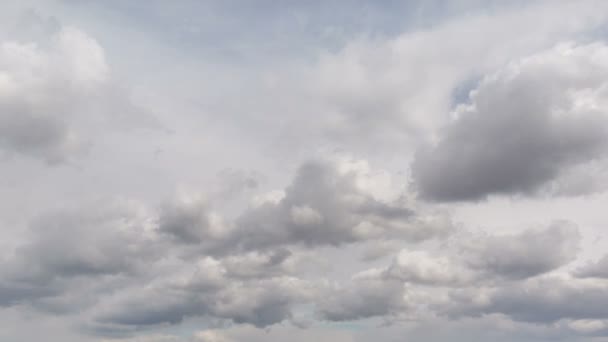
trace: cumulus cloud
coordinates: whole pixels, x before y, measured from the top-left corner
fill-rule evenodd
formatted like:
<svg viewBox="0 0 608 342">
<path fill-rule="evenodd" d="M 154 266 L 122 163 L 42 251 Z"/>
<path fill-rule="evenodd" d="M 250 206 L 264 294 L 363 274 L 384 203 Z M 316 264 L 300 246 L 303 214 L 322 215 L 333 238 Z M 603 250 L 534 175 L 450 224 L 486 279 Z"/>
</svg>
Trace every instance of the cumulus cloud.
<svg viewBox="0 0 608 342">
<path fill-rule="evenodd" d="M 270 247 L 274 245 L 288 245 L 293 244 L 309 246 L 328 245 L 340 245 L 369 239 L 398 238 L 413 240 L 422 240 L 445 234 L 451 227 L 449 222 L 439 215 L 419 215 L 399 202 L 388 202 L 376 199 L 373 195 L 360 188 L 356 182 L 357 173 L 351 172 L 341 172 L 332 163 L 310 162 L 302 165 L 298 170 L 293 182 L 286 188 L 284 197 L 277 202 L 267 202 L 243 214 L 237 221 L 233 239 L 238 239 L 237 244 L 245 250 Z"/>
<path fill-rule="evenodd" d="M 43 160 L 50 164 L 65 162 L 83 154 L 91 143 L 90 138 L 95 131 L 91 126 L 104 127 L 111 121 L 114 127 L 132 126 L 137 122 L 144 126 L 150 126 L 153 120 L 132 104 L 126 89 L 112 78 L 103 48 L 95 39 L 76 27 L 63 26 L 53 19 L 52 28 L 45 28 L 42 33 L 19 40 L 4 39 L 0 41 L 0 149 L 6 154 L 18 154 Z M 37 27 L 47 22 L 40 18 L 29 24 Z M 39 17 L 35 12 L 31 12 L 29 17 Z"/>
<path fill-rule="evenodd" d="M 271 244 L 242 249 L 244 242 L 235 238 L 249 239 L 252 235 L 242 235 L 238 228 L 216 235 L 210 233 L 207 218 L 208 208 L 199 201 L 176 200 L 162 205 L 157 213 L 136 202 L 119 201 L 114 204 L 48 214 L 32 222 L 29 241 L 16 248 L 13 255 L 3 263 L 0 287 L 0 305 L 5 306 L 26 305 L 38 310 L 68 313 L 83 312 L 82 328 L 96 335 L 127 335 L 150 327 L 178 324 L 195 317 L 266 327 L 286 321 L 298 321 L 294 309 L 314 302 L 321 318 L 332 321 L 358 320 L 373 317 L 395 317 L 427 310 L 430 303 L 441 302 L 443 289 L 491 284 L 534 277 L 561 267 L 575 257 L 579 238 L 577 227 L 559 221 L 543 230 L 533 229 L 516 235 L 486 236 L 464 244 L 464 255 L 457 255 L 448 251 L 402 250 L 387 267 L 372 269 L 355 275 L 349 283 L 332 284 L 321 278 L 304 279 L 300 273 L 306 260 L 302 258 L 302 250 L 331 245 L 319 243 L 311 244 L 289 239 L 271 240 Z M 371 199 L 346 186 L 350 192 L 343 192 L 358 201 L 349 210 L 378 213 L 364 205 Z M 306 208 L 298 214 L 301 221 L 289 224 L 321 224 Z M 353 186 L 349 175 L 338 176 L 334 169 L 329 175 L 332 181 Z M 410 220 L 410 210 L 404 215 L 387 215 L 387 220 Z M 271 226 L 275 230 L 290 234 L 288 226 Z M 183 238 L 177 223 L 184 225 L 187 238 Z M 410 235 L 387 235 L 409 241 Z M 324 163 L 311 166 L 329 172 Z M 293 212 L 285 211 L 285 218 L 293 221 Z M 290 199 L 293 185 L 286 190 L 286 199 Z M 424 287 L 440 292 L 434 297 Z M 217 253 L 222 246 L 232 253 Z M 272 204 L 274 209 L 281 204 L 281 200 Z M 346 239 L 341 244 L 357 241 Z M 374 241 L 376 235 L 365 237 Z M 318 204 L 316 200 L 304 203 Z"/>
<path fill-rule="evenodd" d="M 263 201 L 245 211 L 232 223 L 226 223 L 212 214 L 200 201 L 179 201 L 163 206 L 159 216 L 159 227 L 161 231 L 172 236 L 181 243 L 194 244 L 206 253 L 221 254 L 232 252 L 262 251 L 291 246 L 317 247 L 322 246 L 335 246 L 369 240 L 400 239 L 419 241 L 444 236 L 453 228 L 448 215 L 440 211 L 411 209 L 398 200 L 389 200 L 375 196 L 369 184 L 361 183 L 357 172 L 330 162 L 306 162 L 299 167 L 293 180 L 275 200 Z"/>
<path fill-rule="evenodd" d="M 604 284 L 600 283 L 559 278 L 546 277 L 508 286 L 482 291 L 478 289 L 473 289 L 462 291 L 453 295 L 454 301 L 448 313 L 454 315 L 479 315 L 497 313 L 503 314 L 517 321 L 545 324 L 553 323 L 565 319 L 577 320 L 594 319 L 607 319 L 608 311 L 605 304 L 608 296 L 608 289 Z"/>
<path fill-rule="evenodd" d="M 596 0 L 515 2 L 488 7 L 477 0 L 429 5 L 434 18 L 418 23 L 418 3 L 379 5 L 357 0 L 357 19 L 343 5 L 340 14 L 359 24 L 384 11 L 399 22 L 372 30 L 312 24 L 332 11 L 309 3 L 281 6 L 279 35 L 298 51 L 267 56 L 267 44 L 278 44 L 259 28 L 276 19 L 260 6 L 237 6 L 221 1 L 179 4 L 167 3 L 119 5 L 117 1 L 37 4 L 20 19 L 10 2 L 0 4 L 0 156 L 3 160 L 0 202 L 0 319 L 8 327 L 0 332 L 0 340 L 37 340 L 150 342 L 321 341 L 463 340 L 472 341 L 604 340 L 608 331 L 608 257 L 584 263 L 605 248 L 603 211 L 608 177 L 608 47 L 597 40 L 606 27 L 608 6 Z M 132 129 L 157 125 L 146 110 L 161 116 L 172 132 Z M 445 6 L 472 8 L 464 17 L 443 18 Z M 243 31 L 243 15 L 257 23 Z M 48 168 L 43 162 L 75 166 Z M 329 39 L 332 46 L 308 45 Z M 168 198 L 176 188 L 188 193 Z M 52 13 L 53 17 L 40 16 L 38 10 Z"/>
<path fill-rule="evenodd" d="M 386 267 L 368 269 L 355 275 L 349 283 L 338 286 L 329 295 L 325 295 L 318 305 L 321 316 L 329 320 L 354 320 L 372 317 L 424 317 L 436 315 L 465 316 L 484 314 L 505 313 L 502 308 L 493 312 L 491 300 L 509 295 L 514 288 L 536 284 L 549 287 L 552 281 L 560 282 L 559 278 L 550 278 L 542 275 L 561 268 L 576 257 L 580 237 L 577 227 L 568 222 L 556 222 L 542 229 L 529 229 L 517 234 L 507 235 L 488 235 L 475 239 L 460 241 L 469 235 L 458 236 L 456 246 L 444 245 L 441 249 L 418 250 L 401 250 Z M 571 318 L 567 310 L 553 314 L 564 315 L 561 319 Z M 594 284 L 597 291 L 605 291 L 604 284 Z M 510 299 L 501 300 L 502 305 L 508 305 Z M 584 283 L 576 283 L 586 288 Z"/>
<path fill-rule="evenodd" d="M 432 256 L 429 252 L 421 251 L 413 251 L 401 250 L 391 263 L 384 271 L 383 276 L 389 279 L 396 279 L 404 282 L 420 284 L 435 285 L 451 285 L 453 286 L 471 281 L 472 272 L 445 256 Z"/>
<path fill-rule="evenodd" d="M 225 222 L 198 198 L 181 198 L 166 202 L 155 211 L 140 203 L 121 201 L 105 207 L 97 205 L 47 214 L 32 222 L 27 242 L 19 246 L 3 266 L 2 305 L 29 305 L 39 309 L 69 312 L 80 310 L 89 312 L 86 329 L 97 334 L 124 334 L 149 326 L 180 323 L 191 317 L 207 317 L 263 327 L 292 319 L 292 309 L 295 303 L 309 300 L 325 286 L 321 283 L 311 283 L 295 276 L 303 266 L 302 250 L 326 246 L 335 246 L 377 239 L 401 239 L 414 242 L 445 234 L 450 224 L 442 217 L 435 221 L 433 215 L 415 212 L 398 202 L 389 202 L 379 193 L 375 196 L 370 182 L 362 182 L 351 167 L 341 168 L 334 164 L 313 162 L 303 165 L 281 199 L 250 208 L 233 223 Z M 360 287 L 351 291 L 351 297 L 344 299 L 338 290 L 323 314 L 333 320 L 395 312 L 402 287 L 398 281 L 359 280 Z M 368 303 L 378 301 L 376 308 L 372 310 Z M 154 276 L 164 274 L 159 280 Z"/>
<path fill-rule="evenodd" d="M 154 239 L 146 231 L 146 221 L 137 208 L 127 203 L 116 203 L 96 207 L 53 213 L 41 217 L 32 223 L 29 241 L 15 249 L 14 253 L 5 260 L 0 268 L 2 276 L 0 296 L 4 305 L 12 305 L 32 303 L 43 304 L 40 299 L 64 295 L 72 285 L 80 285 L 93 291 L 86 283 L 87 278 L 128 275 L 139 272 L 146 263 L 153 262 L 159 255 Z M 72 298 L 74 306 L 79 305 L 78 300 Z"/>
<path fill-rule="evenodd" d="M 608 49 L 602 42 L 587 45 L 563 44 L 548 51 L 537 54 L 512 63 L 496 73 L 486 76 L 470 94 L 470 103 L 456 108 L 454 120 L 443 131 L 437 143 L 420 149 L 412 166 L 413 179 L 421 197 L 437 201 L 480 200 L 492 194 L 536 194 L 550 182 L 559 178 L 566 170 L 606 156 L 607 146 L 608 119 L 605 114 L 608 67 L 607 63 Z"/>
<path fill-rule="evenodd" d="M 569 222 L 558 221 L 541 228 L 526 229 L 516 234 L 485 234 L 476 236 L 469 233 L 459 234 L 452 236 L 452 241 L 444 244 L 439 249 L 417 250 L 401 249 L 386 267 L 370 269 L 365 274 L 375 279 L 389 282 L 396 281 L 403 283 L 434 287 L 456 288 L 469 286 L 473 284 L 486 286 L 492 284 L 522 280 L 539 276 L 561 268 L 575 259 L 580 249 L 580 234 L 577 226 Z"/>
<path fill-rule="evenodd" d="M 108 301 L 95 308 L 95 312 L 91 326 L 94 331 L 101 332 L 105 329 L 118 332 L 166 324 L 177 324 L 190 317 L 208 317 L 218 319 L 223 319 L 237 323 L 247 323 L 259 327 L 266 327 L 292 318 L 292 306 L 308 296 L 307 285 L 300 280 L 286 277 L 280 277 L 246 282 L 236 281 L 224 276 L 221 268 L 217 269 L 218 277 L 210 279 L 202 273 L 207 272 L 209 267 L 219 267 L 214 263 L 207 265 L 199 266 L 195 273 L 185 278 L 175 277 L 155 282 L 143 288 L 132 288 L 107 299 Z"/>
<path fill-rule="evenodd" d="M 444 22 L 437 26 L 421 27 L 403 32 L 376 36 L 367 32 L 353 35 L 340 44 L 316 50 L 295 67 L 290 63 L 245 78 L 244 82 L 251 93 L 242 93 L 243 84 L 230 90 L 223 99 L 227 104 L 222 108 L 234 121 L 233 126 L 245 121 L 243 134 L 251 134 L 253 130 L 266 147 L 286 155 L 306 153 L 315 147 L 344 148 L 351 151 L 391 157 L 397 145 L 400 155 L 409 157 L 420 139 L 427 139 L 437 127 L 445 122 L 455 96 L 455 89 L 488 72 L 516 58 L 522 57 L 549 46 L 560 40 L 577 37 L 582 32 L 601 26 L 605 15 L 597 9 L 599 3 L 592 1 L 583 5 L 561 2 L 548 6 L 536 1 L 526 6 L 515 6 L 500 13 L 475 12 L 465 18 Z M 539 16 L 543 17 L 545 25 L 539 26 L 537 20 Z M 570 19 L 564 21 L 566 12 Z M 417 11 L 403 10 L 410 14 Z M 403 24 L 409 20 L 398 20 Z"/>
<path fill-rule="evenodd" d="M 608 279 L 608 254 L 600 259 L 594 262 L 589 263 L 579 268 L 575 272 L 576 276 L 583 278 L 599 278 Z"/>
<path fill-rule="evenodd" d="M 407 308 L 407 303 L 405 300 L 405 289 L 403 283 L 396 281 L 387 281 L 363 274 L 364 275 L 353 279 L 351 284 L 344 286 L 339 286 L 332 290 L 329 295 L 325 295 L 322 300 L 319 300 L 318 311 L 322 318 L 332 321 L 342 321 L 355 320 L 372 317 L 381 317 L 395 315 Z"/>
<path fill-rule="evenodd" d="M 35 43 L 25 43 L 14 41 L 4 41 L 0 46 L 0 103 L 2 115 L 0 117 L 0 147 L 6 151 L 12 151 L 41 158 L 51 162 L 64 161 L 68 155 L 77 151 L 81 146 L 74 133 L 70 128 L 68 122 L 73 114 L 70 107 L 74 105 L 72 98 L 86 96 L 86 89 L 91 89 L 104 82 L 108 76 L 108 69 L 102 49 L 96 42 L 77 29 L 65 28 L 54 34 L 48 50 Z"/>
<path fill-rule="evenodd" d="M 280 275 L 293 273 L 297 261 L 290 250 L 283 248 L 280 248 L 263 253 L 257 252 L 251 252 L 241 255 L 230 256 L 222 260 L 228 274 L 233 277 L 252 278 L 266 278 Z"/>
<path fill-rule="evenodd" d="M 202 200 L 198 199 L 189 199 L 183 198 L 163 204 L 159 214 L 158 227 L 159 231 L 170 236 L 178 242 L 188 244 L 199 244 L 209 240 L 213 241 L 222 238 L 225 233 L 225 229 L 220 221 L 220 219 L 209 210 Z"/>
<path fill-rule="evenodd" d="M 517 234 L 509 235 L 490 235 L 480 239 L 465 242 L 468 255 L 466 259 L 470 267 L 491 277 L 496 276 L 507 279 L 524 279 L 540 275 L 556 269 L 574 260 L 580 250 L 580 234 L 576 225 L 569 222 L 554 222 L 545 228 L 539 229 L 530 229 Z"/>
</svg>

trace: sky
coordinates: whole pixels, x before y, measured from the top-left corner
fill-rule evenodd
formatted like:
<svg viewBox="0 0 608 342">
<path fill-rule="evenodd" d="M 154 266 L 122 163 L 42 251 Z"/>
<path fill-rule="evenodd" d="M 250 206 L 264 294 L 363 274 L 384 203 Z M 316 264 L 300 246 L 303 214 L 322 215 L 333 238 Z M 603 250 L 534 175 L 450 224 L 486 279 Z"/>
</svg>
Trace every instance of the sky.
<svg viewBox="0 0 608 342">
<path fill-rule="evenodd" d="M 608 62 L 608 2 L 599 0 L 440 0 L 180 1 L 7 0 L 0 3 L 0 341 L 123 342 L 234 342 L 243 341 L 394 342 L 399 341 L 468 342 L 608 341 Z"/>
</svg>

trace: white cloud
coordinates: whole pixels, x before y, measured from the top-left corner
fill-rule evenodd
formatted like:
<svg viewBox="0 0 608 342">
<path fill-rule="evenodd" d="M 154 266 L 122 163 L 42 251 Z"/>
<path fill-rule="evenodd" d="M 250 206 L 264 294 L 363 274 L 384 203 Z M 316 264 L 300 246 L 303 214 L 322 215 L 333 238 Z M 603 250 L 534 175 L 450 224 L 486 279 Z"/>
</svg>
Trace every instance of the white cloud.
<svg viewBox="0 0 608 342">
<path fill-rule="evenodd" d="M 0 134 L 0 148 L 6 154 L 19 154 L 41 159 L 52 164 L 66 162 L 85 152 L 98 129 L 106 127 L 109 121 L 118 127 L 140 122 L 142 126 L 149 126 L 153 120 L 132 104 L 128 94 L 112 77 L 104 50 L 95 39 L 76 27 L 61 26 L 32 41 L 12 40 L 0 40 Z"/>
</svg>

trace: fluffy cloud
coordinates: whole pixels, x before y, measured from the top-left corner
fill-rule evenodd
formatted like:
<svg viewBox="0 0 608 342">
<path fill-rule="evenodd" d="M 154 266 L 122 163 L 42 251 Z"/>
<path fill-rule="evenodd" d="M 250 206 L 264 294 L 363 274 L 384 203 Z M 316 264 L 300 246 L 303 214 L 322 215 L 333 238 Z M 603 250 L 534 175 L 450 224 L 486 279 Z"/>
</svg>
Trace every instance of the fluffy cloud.
<svg viewBox="0 0 608 342">
<path fill-rule="evenodd" d="M 541 228 L 528 229 L 516 234 L 490 234 L 476 235 L 465 232 L 452 236 L 452 241 L 444 244 L 440 249 L 418 250 L 401 249 L 387 267 L 368 270 L 366 274 L 376 279 L 391 282 L 396 280 L 406 284 L 411 284 L 452 288 L 474 284 L 483 285 L 522 280 L 539 276 L 561 268 L 576 259 L 580 246 L 580 234 L 577 226 L 569 222 L 558 221 Z"/>
<path fill-rule="evenodd" d="M 160 232 L 166 234 L 174 239 L 179 243 L 192 244 L 200 244 L 204 242 L 220 239 L 224 236 L 225 231 L 219 218 L 211 212 L 200 199 L 178 199 L 178 200 L 166 203 L 162 207 L 160 211 L 158 226 Z"/>
<path fill-rule="evenodd" d="M 3 41 L 0 46 L 0 103 L 2 115 L 0 117 L 0 147 L 6 151 L 12 151 L 41 158 L 51 162 L 57 162 L 65 160 L 67 156 L 77 151 L 79 147 L 79 142 L 67 123 L 74 114 L 72 108 L 77 101 L 95 88 L 109 77 L 103 50 L 97 43 L 79 30 L 72 28 L 64 28 L 54 34 L 48 48 L 42 47 L 35 43 L 24 43 L 13 41 Z"/>
<path fill-rule="evenodd" d="M 122 341 L 127 342 L 337 341 L 458 340 L 475 341 L 604 340 L 608 332 L 607 257 L 585 264 L 606 248 L 604 206 L 608 193 L 607 122 L 608 48 L 600 41 L 607 22 L 608 6 L 596 0 L 495 2 L 466 1 L 372 5 L 356 0 L 356 16 L 344 5 L 339 12 L 350 25 L 334 26 L 336 14 L 317 4 L 280 5 L 275 19 L 264 6 L 243 6 L 220 1 L 193 3 L 152 2 L 123 5 L 120 1 L 27 3 L 37 8 L 18 16 L 20 4 L 0 3 L 0 157 L 3 161 L 0 202 L 0 321 L 6 322 L 0 340 Z M 131 129 L 156 124 L 133 103 L 142 103 L 171 128 L 167 131 Z M 394 22 L 368 32 L 362 21 L 389 13 Z M 457 7 L 468 15 L 444 19 Z M 176 188 L 189 196 L 169 197 Z M 37 10 L 54 15 L 42 18 Z"/>
<path fill-rule="evenodd" d="M 580 234 L 576 226 L 568 222 L 556 222 L 543 229 L 531 229 L 518 234 L 510 235 L 491 235 L 480 239 L 466 242 L 468 255 L 467 262 L 471 268 L 484 273 L 485 278 L 496 276 L 507 279 L 525 279 L 546 273 L 558 268 L 574 260 L 579 252 L 580 244 Z"/>
<path fill-rule="evenodd" d="M 603 283 L 559 278 L 545 277 L 510 286 L 501 287 L 484 291 L 477 289 L 458 291 L 454 294 L 454 300 L 450 310 L 452 315 L 479 315 L 497 313 L 503 314 L 517 321 L 546 324 L 553 323 L 564 319 L 579 320 L 607 319 L 608 311 L 605 304 L 608 299 L 608 287 Z"/>
<path fill-rule="evenodd" d="M 322 246 L 335 246 L 362 241 L 378 239 L 401 239 L 417 241 L 443 236 L 451 230 L 452 224 L 444 213 L 421 210 L 417 213 L 399 201 L 392 201 L 377 197 L 365 182 L 360 182 L 359 172 L 328 162 L 308 162 L 299 167 L 291 184 L 285 188 L 283 195 L 275 200 L 262 202 L 241 214 L 233 224 L 223 223 L 217 218 L 213 224 L 209 211 L 198 202 L 178 202 L 164 208 L 160 213 L 160 231 L 173 235 L 177 240 L 189 244 L 196 244 L 207 253 L 222 254 L 237 251 L 271 250 L 278 247 L 293 246 L 315 247 Z"/>
<path fill-rule="evenodd" d="M 59 213 L 42 217 L 33 224 L 31 240 L 15 250 L 14 255 L 3 262 L 0 290 L 0 306 L 23 305 L 46 311 L 71 313 L 77 311 L 88 312 L 88 322 L 84 322 L 86 329 L 97 334 L 125 334 L 147 326 L 179 323 L 188 317 L 207 316 L 242 323 L 250 323 L 261 327 L 278 323 L 291 317 L 291 305 L 295 301 L 308 296 L 307 285 L 299 279 L 284 277 L 288 271 L 282 264 L 291 252 L 278 250 L 270 254 L 247 254 L 220 260 L 206 257 L 202 258 L 190 255 L 188 259 L 181 259 L 183 253 L 173 240 L 159 230 L 153 218 L 127 205 L 118 204 L 105 210 L 84 211 Z M 164 275 L 157 280 L 158 273 Z"/>
<path fill-rule="evenodd" d="M 297 261 L 290 250 L 283 248 L 274 250 L 263 253 L 257 252 L 250 252 L 242 255 L 230 256 L 223 260 L 223 264 L 228 274 L 233 277 L 240 278 L 264 278 L 286 274 L 294 273 L 295 264 Z"/>
<path fill-rule="evenodd" d="M 388 239 L 416 242 L 444 235 L 451 227 L 449 220 L 440 215 L 407 209 L 400 201 L 390 201 L 386 192 L 380 191 L 358 166 L 311 162 L 300 167 L 293 182 L 285 189 L 283 197 L 248 209 L 233 222 L 223 220 L 198 198 L 182 198 L 164 203 L 155 211 L 138 202 L 118 201 L 114 203 L 89 206 L 47 214 L 33 221 L 26 242 L 17 247 L 2 267 L 1 305 L 26 305 L 37 309 L 66 312 L 85 311 L 86 329 L 97 334 L 125 334 L 150 326 L 179 323 L 191 317 L 205 317 L 264 327 L 292 319 L 293 306 L 298 302 L 310 300 L 326 286 L 321 282 L 311 282 L 295 276 L 305 263 L 302 250 Z M 402 287 L 398 281 L 391 283 L 374 280 L 360 280 L 361 287 L 352 291 L 354 301 L 335 296 L 336 305 L 323 311 L 328 318 L 337 319 L 391 312 Z M 359 310 L 369 310 L 368 301 L 384 300 L 371 312 L 355 313 Z M 367 293 L 360 302 L 357 298 L 360 289 Z"/>
<path fill-rule="evenodd" d="M 99 334 L 104 330 L 119 332 L 131 332 L 137 329 L 166 324 L 177 324 L 190 317 L 204 317 L 227 320 L 237 323 L 247 323 L 259 327 L 266 327 L 291 318 L 294 304 L 309 296 L 307 284 L 295 278 L 280 277 L 244 282 L 232 280 L 224 275 L 224 271 L 215 262 L 200 263 L 192 275 L 184 277 L 166 277 L 170 280 L 156 281 L 142 288 L 132 288 L 109 297 L 107 301 L 94 308 L 91 328 Z M 217 275 L 209 277 L 205 272 L 216 272 Z"/>
<path fill-rule="evenodd" d="M 70 313 L 81 312 L 83 329 L 97 335 L 128 335 L 149 327 L 178 324 L 196 317 L 264 327 L 287 321 L 299 322 L 296 314 L 301 305 L 315 304 L 321 318 L 331 321 L 357 320 L 373 317 L 397 317 L 408 314 L 418 315 L 436 305 L 439 313 L 443 312 L 446 289 L 479 285 L 484 286 L 538 276 L 556 269 L 571 261 L 576 254 L 579 237 L 577 228 L 565 222 L 557 222 L 542 230 L 534 229 L 514 235 L 483 236 L 455 244 L 463 250 L 460 255 L 449 250 L 433 252 L 402 250 L 387 267 L 369 270 L 355 275 L 349 283 L 331 285 L 318 271 L 315 278 L 303 279 L 303 250 L 328 246 L 321 243 L 311 244 L 295 235 L 289 239 L 268 240 L 273 244 L 242 248 L 250 235 L 242 234 L 238 225 L 219 234 L 209 233 L 208 208 L 199 201 L 178 200 L 161 206 L 157 214 L 138 203 L 122 201 L 113 204 L 50 214 L 33 221 L 28 241 L 15 249 L 14 255 L 3 263 L 0 302 L 3 306 L 28 306 L 41 311 Z M 341 175 L 327 164 L 307 164 L 332 181 L 347 187 L 336 187 L 325 191 L 327 197 L 345 194 L 357 204 L 346 208 L 376 215 L 366 204 L 373 198 L 354 191 L 351 174 Z M 299 213 L 301 221 L 278 227 L 271 218 L 272 229 L 289 234 L 290 224 L 320 224 L 307 208 Z M 415 213 L 407 210 L 405 215 L 394 215 L 392 210 L 381 210 L 387 220 L 410 220 Z M 290 197 L 293 186 L 288 187 L 284 198 L 272 203 L 274 210 Z M 358 241 L 375 241 L 376 235 L 355 239 L 344 239 L 340 244 Z M 388 234 L 390 238 L 410 239 L 410 235 Z M 293 211 L 285 211 L 286 220 L 293 220 Z M 190 234 L 182 240 L 181 226 Z M 220 246 L 234 253 L 218 253 Z M 312 183 L 322 190 L 326 183 Z M 348 237 L 350 227 L 343 226 Z M 305 203 L 320 204 L 316 199 Z M 341 193 L 334 189 L 347 189 Z"/>
<path fill-rule="evenodd" d="M 388 281 L 364 274 L 361 276 L 355 277 L 350 285 L 343 287 L 337 287 L 327 295 L 319 302 L 318 309 L 320 316 L 331 321 L 344 321 L 381 316 L 379 317 L 394 315 L 406 309 L 407 305 L 405 298 L 405 289 L 403 284 L 397 281 Z"/>
<path fill-rule="evenodd" d="M 426 239 L 445 234 L 451 228 L 449 222 L 442 221 L 443 217 L 419 215 L 399 202 L 387 202 L 377 199 L 370 193 L 360 188 L 356 181 L 357 173 L 348 171 L 343 173 L 333 165 L 328 163 L 311 162 L 303 165 L 298 169 L 297 174 L 290 186 L 285 189 L 285 196 L 276 203 L 268 202 L 243 214 L 238 220 L 235 234 L 249 238 L 239 238 L 239 245 L 244 249 L 265 248 L 274 245 L 300 244 L 305 246 L 336 245 L 371 239 L 400 238 L 413 241 Z"/>
<path fill-rule="evenodd" d="M 599 278 L 608 279 L 608 254 L 595 262 L 589 263 L 587 265 L 583 266 L 576 270 L 575 274 L 579 277 L 586 278 Z"/>
<path fill-rule="evenodd" d="M 495 304 L 488 302 L 494 299 L 506 306 L 510 299 L 497 299 L 510 294 L 514 287 L 536 284 L 547 286 L 558 278 L 543 278 L 543 274 L 559 269 L 574 259 L 577 253 L 580 237 L 577 227 L 568 222 L 556 222 L 542 229 L 529 229 L 517 234 L 507 235 L 487 235 L 472 239 L 468 233 L 458 237 L 456 246 L 444 245 L 441 249 L 418 250 L 401 250 L 387 267 L 370 269 L 354 276 L 350 283 L 339 286 L 329 295 L 324 296 L 318 305 L 321 316 L 329 320 L 354 320 L 372 317 L 423 317 L 446 314 L 450 316 L 479 314 L 483 313 L 506 313 L 500 309 L 490 309 Z M 566 311 L 556 309 L 555 315 L 564 315 L 560 318 L 590 318 L 572 316 Z M 605 285 L 600 283 L 591 287 L 599 291 L 606 291 Z M 453 310 L 470 310 L 470 312 L 456 314 Z M 578 283 L 586 288 L 584 283 Z"/>
<path fill-rule="evenodd" d="M 493 194 L 534 194 L 572 168 L 596 159 L 606 157 L 607 145 L 608 120 L 606 116 L 608 63 L 607 65 L 608 48 L 602 42 L 586 45 L 564 44 L 548 51 L 531 56 L 510 64 L 502 70 L 485 77 L 470 95 L 470 103 L 459 107 L 454 113 L 455 119 L 444 129 L 437 144 L 420 149 L 412 166 L 413 179 L 422 198 L 438 201 L 477 200 Z"/>
<path fill-rule="evenodd" d="M 115 128 L 137 125 L 149 126 L 153 122 L 143 111 L 132 104 L 125 89 L 112 78 L 104 50 L 97 41 L 78 28 L 54 24 L 43 33 L 29 38 L 34 40 L 0 40 L 0 150 L 7 154 L 18 154 L 40 159 L 52 164 L 68 161 L 85 152 L 90 144 L 90 139 L 100 127 L 107 126 L 110 121 Z M 30 25 L 43 25 L 37 21 Z M 38 17 L 33 12 L 31 16 Z"/>
<path fill-rule="evenodd" d="M 435 285 L 456 285 L 469 282 L 472 276 L 472 272 L 464 267 L 444 256 L 432 256 L 429 252 L 421 251 L 413 251 L 401 250 L 393 261 L 384 271 L 383 277 L 390 279 L 396 279 L 403 282 L 420 284 Z"/>
<path fill-rule="evenodd" d="M 15 249 L 13 254 L 3 261 L 0 271 L 2 275 L 0 296 L 2 305 L 12 305 L 32 303 L 45 306 L 43 299 L 55 298 L 61 301 L 61 297 L 71 291 L 73 285 L 93 291 L 96 285 L 110 286 L 103 281 L 103 277 L 116 277 L 132 275 L 142 271 L 144 265 L 155 260 L 159 255 L 155 240 L 147 231 L 146 215 L 142 214 L 137 207 L 127 203 L 117 203 L 91 208 L 82 208 L 45 215 L 32 223 L 29 241 Z M 71 310 L 70 303 L 55 303 L 68 305 L 63 310 Z M 77 307 L 80 301 L 72 298 L 73 305 Z M 96 281 L 89 281 L 94 278 L 101 278 Z"/>
</svg>

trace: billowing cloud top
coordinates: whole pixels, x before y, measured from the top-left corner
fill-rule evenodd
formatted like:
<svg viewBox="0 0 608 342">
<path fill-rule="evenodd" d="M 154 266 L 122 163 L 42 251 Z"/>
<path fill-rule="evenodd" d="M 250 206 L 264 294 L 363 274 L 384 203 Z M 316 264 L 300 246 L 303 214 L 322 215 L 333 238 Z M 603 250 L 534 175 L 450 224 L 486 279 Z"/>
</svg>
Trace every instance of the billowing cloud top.
<svg viewBox="0 0 608 342">
<path fill-rule="evenodd" d="M 342 2 L 130 1 L 6 1 L 0 8 L 0 341 L 120 341 L 125 342 L 352 341 L 606 341 L 608 337 L 608 264 L 605 205 L 608 201 L 608 3 L 592 0 L 562 1 Z"/>
</svg>

